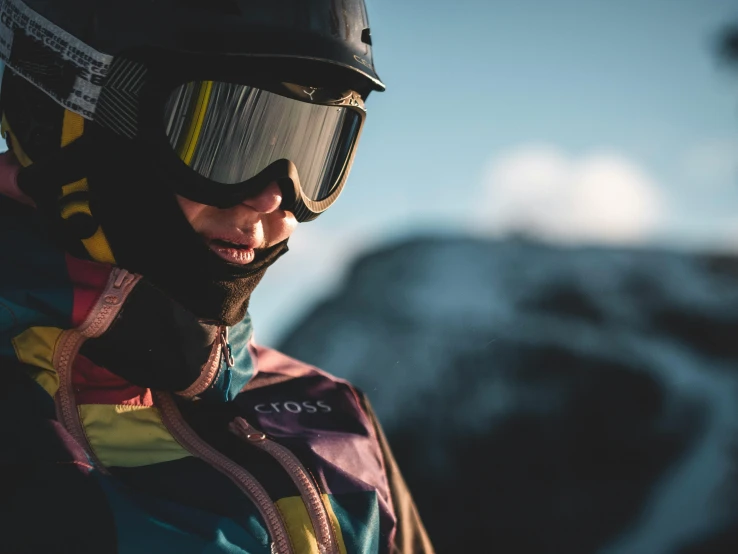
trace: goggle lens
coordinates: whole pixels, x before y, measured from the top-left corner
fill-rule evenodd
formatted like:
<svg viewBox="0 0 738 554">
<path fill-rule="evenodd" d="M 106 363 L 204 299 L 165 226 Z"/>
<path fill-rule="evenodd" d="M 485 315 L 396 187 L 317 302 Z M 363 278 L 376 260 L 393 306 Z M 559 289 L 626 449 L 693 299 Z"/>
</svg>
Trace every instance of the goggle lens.
<svg viewBox="0 0 738 554">
<path fill-rule="evenodd" d="M 361 126 L 361 116 L 355 111 L 344 106 L 314 104 L 246 85 L 209 81 L 199 81 L 181 85 L 171 93 L 165 108 L 165 127 L 171 146 L 184 163 L 210 181 L 224 185 L 241 183 L 253 177 L 278 160 L 291 160 L 297 168 L 303 194 L 312 201 L 324 200 L 335 190 L 348 162 Z"/>
</svg>

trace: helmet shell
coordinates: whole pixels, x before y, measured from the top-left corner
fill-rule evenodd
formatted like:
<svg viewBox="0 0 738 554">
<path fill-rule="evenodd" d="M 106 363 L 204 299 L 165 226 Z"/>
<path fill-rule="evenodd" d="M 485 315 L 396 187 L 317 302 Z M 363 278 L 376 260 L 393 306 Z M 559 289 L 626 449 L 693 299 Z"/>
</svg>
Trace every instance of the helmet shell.
<svg viewBox="0 0 738 554">
<path fill-rule="evenodd" d="M 331 64 L 348 69 L 364 78 L 367 90 L 381 91 L 386 88 L 375 71 L 368 19 L 364 0 L 128 0 L 124 1 L 96 0 L 23 0 L 30 8 L 95 49 L 111 55 L 151 48 L 184 55 L 191 54 L 277 58 L 304 59 Z"/>
</svg>

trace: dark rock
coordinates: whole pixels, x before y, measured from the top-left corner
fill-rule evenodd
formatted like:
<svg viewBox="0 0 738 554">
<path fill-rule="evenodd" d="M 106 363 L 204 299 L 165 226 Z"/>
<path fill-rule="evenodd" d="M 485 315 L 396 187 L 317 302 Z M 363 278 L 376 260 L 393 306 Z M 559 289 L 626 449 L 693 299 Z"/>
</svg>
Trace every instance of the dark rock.
<svg viewBox="0 0 738 554">
<path fill-rule="evenodd" d="M 417 413 L 404 419 L 390 436 L 396 455 L 439 552 L 471 552 L 479 537 L 469 530 L 484 530 L 484 539 L 491 545 L 502 545 L 505 553 L 589 553 L 604 545 L 637 517 L 654 481 L 694 443 L 705 423 L 702 407 L 685 403 L 674 412 L 666 404 L 667 390 L 648 371 L 634 370 L 621 364 L 576 355 L 557 347 L 532 348 L 517 344 L 497 345 L 494 349 L 465 355 L 454 363 L 454 381 L 442 389 L 426 395 L 420 403 L 434 408 L 433 413 Z M 467 426 L 448 426 L 443 416 L 475 400 L 469 397 L 469 388 L 489 390 L 492 380 L 505 387 L 507 407 Z M 493 372 L 496 356 L 508 361 L 495 377 L 485 379 L 486 368 Z"/>
<path fill-rule="evenodd" d="M 568 316 L 585 320 L 592 323 L 603 323 L 604 319 L 603 311 L 585 294 L 572 284 L 563 283 L 554 285 L 542 291 L 539 297 L 523 302 L 519 308 L 524 311 L 536 311 L 547 312 L 563 316 Z"/>
<path fill-rule="evenodd" d="M 665 307 L 652 314 L 652 325 L 707 356 L 721 358 L 738 363 L 738 313 L 717 314 L 713 313 L 691 313 L 678 309 Z"/>
<path fill-rule="evenodd" d="M 710 537 L 709 539 L 692 544 L 681 550 L 678 554 L 735 554 L 738 550 L 738 525 L 732 525 Z"/>
</svg>

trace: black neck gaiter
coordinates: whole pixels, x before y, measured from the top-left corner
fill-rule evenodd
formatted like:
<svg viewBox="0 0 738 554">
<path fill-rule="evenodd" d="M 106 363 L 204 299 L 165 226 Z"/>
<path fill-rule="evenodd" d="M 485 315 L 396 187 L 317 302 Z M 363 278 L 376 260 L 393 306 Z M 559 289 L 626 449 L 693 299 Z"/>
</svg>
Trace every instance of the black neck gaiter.
<svg viewBox="0 0 738 554">
<path fill-rule="evenodd" d="M 136 142 L 112 137 L 110 133 L 91 124 L 77 145 L 72 145 L 50 162 L 33 170 L 34 164 L 19 174 L 19 183 L 25 191 L 46 191 L 44 198 L 32 195 L 46 205 L 50 204 L 48 191 L 82 177 L 87 177 L 91 212 L 104 231 L 118 266 L 142 275 L 199 318 L 221 324 L 233 325 L 245 318 L 251 294 L 262 278 L 267 268 L 288 250 L 287 240 L 257 254 L 257 259 L 246 267 L 225 262 L 211 251 L 185 218 L 165 177 L 160 173 L 155 156 L 144 151 Z M 52 208 L 46 210 L 48 218 L 59 218 Z M 52 230 L 59 225 L 57 221 L 51 225 Z"/>
</svg>

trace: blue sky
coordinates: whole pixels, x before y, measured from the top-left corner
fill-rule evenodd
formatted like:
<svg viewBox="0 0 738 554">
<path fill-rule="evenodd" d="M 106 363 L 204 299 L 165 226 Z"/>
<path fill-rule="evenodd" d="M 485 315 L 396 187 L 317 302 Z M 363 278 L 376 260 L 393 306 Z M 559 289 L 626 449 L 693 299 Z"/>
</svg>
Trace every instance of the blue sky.
<svg viewBox="0 0 738 554">
<path fill-rule="evenodd" d="M 495 236 L 518 230 L 535 232 L 552 241 L 662 245 L 676 248 L 738 250 L 738 77 L 715 61 L 715 37 L 727 23 L 738 20 L 738 6 L 733 0 L 454 0 L 367 0 L 378 72 L 388 86 L 387 92 L 370 96 L 368 121 L 352 173 L 339 202 L 314 222 L 302 225 L 293 237 L 291 253 L 270 270 L 254 296 L 252 310 L 259 340 L 271 343 L 320 297 L 337 284 L 347 264 L 364 248 L 418 232 L 449 230 Z"/>
<path fill-rule="evenodd" d="M 354 220 L 362 209 L 384 212 L 386 226 L 436 225 L 438 217 L 453 225 L 466 217 L 470 197 L 478 196 L 484 168 L 493 156 L 524 145 L 540 143 L 556 146 L 575 158 L 602 148 L 625 156 L 692 207 L 694 218 L 733 215 L 722 194 L 738 199 L 728 189 L 738 181 L 738 167 L 733 182 L 701 183 L 680 165 L 695 150 L 710 144 L 721 145 L 738 140 L 738 80 L 717 65 L 711 50 L 715 34 L 727 21 L 738 20 L 738 5 L 724 0 L 618 0 L 557 0 L 471 1 L 369 0 L 378 69 L 389 90 L 370 99 L 370 120 L 350 182 L 339 208 L 329 215 L 337 225 Z M 704 187 L 720 188 L 720 194 L 706 196 Z"/>
</svg>

